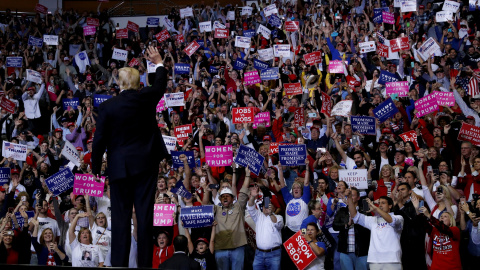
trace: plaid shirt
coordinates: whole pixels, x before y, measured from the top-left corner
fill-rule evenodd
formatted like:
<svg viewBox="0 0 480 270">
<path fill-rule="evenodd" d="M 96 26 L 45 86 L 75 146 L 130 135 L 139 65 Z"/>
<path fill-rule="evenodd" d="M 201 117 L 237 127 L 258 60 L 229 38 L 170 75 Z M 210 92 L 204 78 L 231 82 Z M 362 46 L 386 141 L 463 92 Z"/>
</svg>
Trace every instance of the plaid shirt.
<svg viewBox="0 0 480 270">
<path fill-rule="evenodd" d="M 423 27 L 428 20 L 429 16 L 425 12 L 421 15 L 417 15 L 416 18 L 415 32 L 419 33 L 420 27 Z"/>
</svg>

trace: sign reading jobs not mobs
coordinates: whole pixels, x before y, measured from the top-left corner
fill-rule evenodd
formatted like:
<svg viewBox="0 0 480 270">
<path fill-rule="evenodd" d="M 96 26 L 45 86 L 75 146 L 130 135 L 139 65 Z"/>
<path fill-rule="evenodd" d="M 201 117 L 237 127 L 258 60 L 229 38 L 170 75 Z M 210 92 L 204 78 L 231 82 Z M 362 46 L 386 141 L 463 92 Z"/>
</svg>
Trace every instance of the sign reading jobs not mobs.
<svg viewBox="0 0 480 270">
<path fill-rule="evenodd" d="M 214 221 L 214 205 L 203 205 L 205 206 L 181 207 L 180 218 L 183 223 L 184 228 L 197 228 L 211 226 Z"/>
<path fill-rule="evenodd" d="M 280 145 L 278 146 L 279 150 L 279 157 L 281 165 L 286 166 L 292 166 L 305 165 L 306 153 L 306 145 Z"/>
<path fill-rule="evenodd" d="M 227 145 L 223 146 L 205 146 L 205 157 L 207 164 L 211 167 L 231 166 L 231 165 L 233 161 L 233 149 L 231 145 Z"/>
<path fill-rule="evenodd" d="M 254 123 L 254 108 L 252 107 L 243 107 L 239 108 L 232 108 L 232 118 L 233 124 L 252 123 Z"/>
<path fill-rule="evenodd" d="M 348 185 L 350 187 L 355 187 L 359 189 L 366 189 L 368 188 L 367 175 L 367 169 L 353 169 L 351 170 L 339 170 L 339 180 L 341 181 L 345 181 Z"/>
<path fill-rule="evenodd" d="M 317 258 L 312 249 L 304 237 L 302 236 L 301 231 L 299 231 L 290 238 L 283 244 L 290 258 L 294 263 L 299 270 L 303 270 Z"/>
</svg>

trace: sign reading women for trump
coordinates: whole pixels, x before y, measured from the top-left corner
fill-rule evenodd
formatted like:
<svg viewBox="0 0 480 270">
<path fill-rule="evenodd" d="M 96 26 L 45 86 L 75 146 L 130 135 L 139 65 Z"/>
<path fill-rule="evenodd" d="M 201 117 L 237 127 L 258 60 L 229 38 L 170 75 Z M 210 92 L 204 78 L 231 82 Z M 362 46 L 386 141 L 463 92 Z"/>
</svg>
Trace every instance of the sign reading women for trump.
<svg viewBox="0 0 480 270">
<path fill-rule="evenodd" d="M 384 85 L 386 85 L 386 95 L 389 96 L 396 93 L 400 96 L 398 97 L 404 97 L 408 96 L 409 89 L 407 81 L 401 81 L 399 82 L 388 82 Z"/>
<path fill-rule="evenodd" d="M 64 192 L 73 187 L 74 183 L 74 176 L 70 169 L 68 167 L 62 169 L 58 172 L 46 179 L 45 182 L 49 189 L 53 194 L 55 196 L 57 196 Z"/>
<path fill-rule="evenodd" d="M 203 205 L 205 206 L 181 207 L 180 218 L 183 223 L 184 228 L 197 228 L 211 226 L 214 221 L 214 205 Z"/>
<path fill-rule="evenodd" d="M 261 80 L 259 76 L 257 71 L 252 71 L 248 72 L 245 72 L 244 75 L 244 84 L 248 86 L 249 85 L 258 84 L 256 83 L 261 83 Z"/>
<path fill-rule="evenodd" d="M 260 170 L 264 162 L 265 158 L 254 149 L 248 147 L 244 145 L 240 145 L 240 147 L 238 150 L 237 156 L 235 158 L 235 163 L 245 167 L 248 167 L 254 174 L 258 176 L 260 172 Z"/>
<path fill-rule="evenodd" d="M 305 165 L 306 153 L 306 145 L 280 145 L 278 146 L 279 150 L 279 157 L 281 165 L 286 166 L 292 166 Z"/>
<path fill-rule="evenodd" d="M 436 91 L 434 92 L 437 102 L 438 106 L 444 106 L 451 107 L 455 105 L 455 100 L 453 92 L 444 92 Z"/>
<path fill-rule="evenodd" d="M 154 212 L 153 225 L 156 226 L 172 226 L 173 224 L 173 214 L 176 210 L 176 205 L 174 204 L 155 204 L 154 207 Z"/>
<path fill-rule="evenodd" d="M 100 181 L 98 183 L 93 175 L 87 174 L 75 174 L 75 176 L 73 188 L 73 194 L 76 195 L 87 195 L 97 197 L 103 197 L 105 177 L 101 177 Z"/>
<path fill-rule="evenodd" d="M 22 161 L 26 161 L 27 151 L 27 146 L 22 144 L 18 144 L 5 141 L 3 141 L 2 156 L 6 158 L 10 158 L 10 157 L 16 160 Z"/>
<path fill-rule="evenodd" d="M 367 177 L 367 169 L 352 169 L 350 170 L 339 170 L 339 180 L 341 181 L 345 181 L 348 185 L 350 187 L 355 187 L 358 189 L 366 189 L 368 188 Z"/>
<path fill-rule="evenodd" d="M 344 73 L 344 67 L 342 61 L 338 60 L 332 60 L 329 62 L 328 69 L 329 73 Z"/>
<path fill-rule="evenodd" d="M 252 128 L 256 129 L 260 125 L 264 125 L 265 127 L 269 127 L 271 126 L 270 119 L 270 112 L 268 111 L 266 112 L 261 112 L 255 115 L 254 120 L 254 124 L 253 122 Z"/>
<path fill-rule="evenodd" d="M 393 102 L 391 98 L 389 98 L 386 100 L 374 109 L 373 112 L 376 118 L 379 119 L 380 123 L 382 123 L 394 115 L 398 112 L 398 109 Z"/>
<path fill-rule="evenodd" d="M 205 146 L 205 158 L 207 163 L 210 167 L 214 167 L 231 166 L 233 159 L 233 149 L 231 145 L 226 145 L 222 146 Z"/>
<path fill-rule="evenodd" d="M 351 116 L 351 124 L 352 132 L 359 132 L 360 134 L 371 135 L 375 135 L 376 133 L 376 122 L 374 117 L 362 116 Z"/>
<path fill-rule="evenodd" d="M 415 108 L 417 111 L 416 115 L 418 118 L 436 111 L 439 109 L 437 102 L 435 93 L 433 93 L 429 95 L 415 101 Z"/>
</svg>

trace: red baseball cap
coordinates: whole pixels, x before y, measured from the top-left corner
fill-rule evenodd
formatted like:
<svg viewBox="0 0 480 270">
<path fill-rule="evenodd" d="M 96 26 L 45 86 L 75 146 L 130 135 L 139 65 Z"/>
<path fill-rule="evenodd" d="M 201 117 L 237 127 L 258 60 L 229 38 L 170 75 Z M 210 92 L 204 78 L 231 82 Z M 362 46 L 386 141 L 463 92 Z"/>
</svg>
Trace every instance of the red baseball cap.
<svg viewBox="0 0 480 270">
<path fill-rule="evenodd" d="M 81 147 L 76 147 L 77 151 L 82 151 L 83 153 L 83 148 Z"/>
<path fill-rule="evenodd" d="M 74 126 L 76 125 L 72 122 L 69 122 L 67 125 L 67 127 Z"/>
<path fill-rule="evenodd" d="M 56 127 L 55 132 L 62 132 L 64 131 L 60 128 L 57 128 Z"/>
<path fill-rule="evenodd" d="M 12 170 L 11 168 L 11 172 L 12 176 L 14 174 L 20 174 L 20 171 L 18 169 L 14 168 Z"/>
<path fill-rule="evenodd" d="M 320 132 L 320 129 L 318 127 L 314 126 L 313 125 L 310 129 L 311 131 L 316 130 L 319 132 Z"/>
<path fill-rule="evenodd" d="M 420 5 L 419 8 L 420 9 L 424 9 L 426 7 L 424 5 Z"/>
<path fill-rule="evenodd" d="M 87 144 L 90 143 L 94 142 L 93 141 L 93 139 L 88 139 L 87 142 Z"/>
<path fill-rule="evenodd" d="M 198 238 L 195 242 L 195 243 L 202 242 L 206 243 L 208 246 L 209 242 L 206 238 Z"/>
<path fill-rule="evenodd" d="M 267 135 L 263 136 L 263 141 L 272 141 L 272 139 L 270 135 Z"/>
</svg>

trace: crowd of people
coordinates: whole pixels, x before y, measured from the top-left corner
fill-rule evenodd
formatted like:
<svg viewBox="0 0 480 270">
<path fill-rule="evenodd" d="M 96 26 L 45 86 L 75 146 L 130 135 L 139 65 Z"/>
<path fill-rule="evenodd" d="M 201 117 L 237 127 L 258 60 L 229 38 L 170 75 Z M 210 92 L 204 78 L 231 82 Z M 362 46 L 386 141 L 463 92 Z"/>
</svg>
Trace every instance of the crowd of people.
<svg viewBox="0 0 480 270">
<path fill-rule="evenodd" d="M 74 174 L 92 174 L 92 144 L 95 134 L 98 105 L 107 96 L 115 97 L 122 90 L 117 83 L 120 68 L 130 66 L 138 69 L 142 86 L 153 85 L 155 73 L 149 69 L 146 53 L 147 46 L 158 47 L 169 74 L 165 94 L 184 93 L 184 105 L 169 107 L 161 100 L 156 112 L 157 125 L 164 137 L 176 137 L 175 127 L 191 125 L 191 133 L 168 150 L 193 152 L 195 168 L 180 154 L 183 167 L 174 166 L 171 156 L 161 158 L 154 204 L 176 204 L 173 226 L 156 226 L 152 238 L 152 267 L 168 269 L 165 262 L 179 252 L 186 252 L 198 265 L 192 264 L 192 269 L 296 269 L 294 261 L 283 244 L 299 231 L 315 257 L 306 269 L 476 269 L 480 262 L 480 144 L 478 128 L 480 124 L 480 38 L 478 1 L 405 1 L 414 5 L 408 9 L 404 1 L 375 0 L 333 1 L 277 1 L 268 3 L 264 1 L 246 1 L 236 6 L 213 2 L 194 5 L 193 16 L 184 17 L 179 8 L 173 8 L 159 26 L 141 25 L 138 32 L 128 31 L 128 38 L 118 38 L 118 27 L 100 7 L 95 11 L 79 13 L 73 10 L 60 10 L 47 14 L 23 15 L 7 10 L 0 15 L 0 125 L 3 156 L 0 166 L 11 170 L 0 186 L 0 263 L 92 267 L 112 266 L 111 225 L 108 152 L 104 155 L 101 175 L 106 177 L 103 197 L 73 194 L 72 188 L 55 196 L 45 180 L 68 166 Z M 233 162 L 230 166 L 208 166 L 205 147 L 231 145 L 234 161 L 241 146 L 249 147 L 265 158 L 259 173 Z M 214 223 L 202 228 L 185 228 L 180 218 L 180 209 L 213 204 Z M 306 155 L 296 166 L 282 166 L 277 144 L 306 145 Z M 442 104 L 424 116 L 417 101 L 437 92 L 452 94 L 453 106 Z M 233 108 L 252 107 L 255 115 L 268 112 L 268 119 L 260 122 L 234 120 Z M 129 267 L 137 267 L 137 223 L 134 209 L 131 226 Z M 352 120 L 354 116 L 376 117 L 374 134 L 361 132 Z M 6 155 L 5 143 L 27 145 L 25 161 Z M 261 72 L 273 67 L 273 76 L 249 84 L 245 78 L 246 72 Z M 58 45 L 31 45 L 31 37 L 41 38 L 45 35 L 58 36 Z M 392 81 L 407 82 L 407 94 L 390 93 L 385 84 Z M 375 109 L 381 107 L 391 101 L 398 111 L 386 119 L 379 117 Z M 79 166 L 74 166 L 62 150 L 71 143 L 80 155 Z M 345 178 L 344 170 L 365 172 L 361 187 Z M 266 52 L 280 43 L 290 47 L 288 55 Z M 249 48 L 240 47 L 235 38 L 247 33 L 251 36 Z M 98 18 L 95 34 L 84 36 L 84 27 Z M 299 83 L 300 93 L 286 94 L 285 85 Z M 409 40 L 398 50 L 388 41 L 405 37 Z M 112 55 L 118 48 L 127 52 L 126 61 L 116 60 Z M 10 67 L 8 57 L 22 57 L 21 67 Z M 351 106 L 346 113 L 334 105 L 351 100 Z M 228 29 L 226 37 L 215 36 L 215 28 Z M 330 65 L 334 60 L 344 70 L 333 73 Z M 364 43 L 372 41 L 377 49 L 365 52 Z M 82 65 L 79 56 L 84 51 L 90 64 Z M 195 41 L 200 46 L 195 51 L 184 49 Z M 40 72 L 42 78 L 32 79 L 29 70 Z M 470 140 L 458 135 L 469 127 Z M 182 185 L 192 196 L 179 195 Z M 421 46 L 431 41 L 435 51 Z M 187 72 L 179 72 L 179 66 L 188 66 Z M 209 31 L 199 24 L 209 21 Z M 309 56 L 319 51 L 313 64 Z M 9 101 L 16 106 L 13 110 L 4 104 Z M 168 30 L 168 37 L 156 34 Z"/>
</svg>

